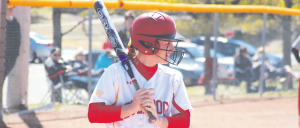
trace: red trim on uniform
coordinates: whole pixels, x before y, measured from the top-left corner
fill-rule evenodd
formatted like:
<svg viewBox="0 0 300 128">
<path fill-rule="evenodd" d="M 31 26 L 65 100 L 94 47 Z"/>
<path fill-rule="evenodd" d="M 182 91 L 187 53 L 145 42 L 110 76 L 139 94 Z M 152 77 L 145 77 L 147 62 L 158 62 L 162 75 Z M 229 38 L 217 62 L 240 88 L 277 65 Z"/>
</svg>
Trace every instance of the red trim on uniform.
<svg viewBox="0 0 300 128">
<path fill-rule="evenodd" d="M 300 93 L 299 95 L 300 91 L 300 77 L 298 80 L 298 125 L 300 128 Z"/>
<path fill-rule="evenodd" d="M 154 67 L 150 67 L 146 66 L 140 62 L 138 58 L 137 57 L 133 59 L 132 58 L 132 62 L 141 75 L 147 80 L 148 80 L 154 75 L 158 68 L 158 65 L 157 65 Z"/>
<path fill-rule="evenodd" d="M 98 102 L 96 103 L 90 103 L 89 105 L 88 114 L 88 118 L 91 124 L 92 123 L 110 123 L 123 120 L 120 118 L 121 112 L 121 107 L 123 106 L 117 106 L 107 105 L 106 106 L 104 102 Z"/>
<path fill-rule="evenodd" d="M 55 74 L 48 77 L 51 79 L 58 76 L 59 75 L 64 73 L 64 71 L 62 70 L 60 71 L 59 71 Z"/>
<path fill-rule="evenodd" d="M 300 91 L 300 77 L 298 80 L 298 112 L 299 118 L 300 116 L 300 93 L 299 95 Z M 299 119 L 299 127 L 300 125 L 300 118 Z"/>
<path fill-rule="evenodd" d="M 184 110 L 175 102 L 174 97 L 173 95 L 173 100 L 172 102 L 173 106 L 181 113 L 175 114 L 177 115 L 173 115 L 170 117 L 165 117 L 168 119 L 169 125 L 168 123 L 168 128 L 189 128 L 190 124 L 190 111 L 188 110 Z"/>
</svg>

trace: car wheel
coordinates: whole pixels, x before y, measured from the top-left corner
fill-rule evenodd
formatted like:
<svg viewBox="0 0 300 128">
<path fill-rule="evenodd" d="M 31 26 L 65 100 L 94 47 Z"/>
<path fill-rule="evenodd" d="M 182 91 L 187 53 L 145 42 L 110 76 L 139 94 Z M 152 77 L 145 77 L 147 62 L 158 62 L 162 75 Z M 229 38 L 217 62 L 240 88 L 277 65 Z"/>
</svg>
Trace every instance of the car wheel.
<svg viewBox="0 0 300 128">
<path fill-rule="evenodd" d="M 36 58 L 37 58 L 36 53 L 32 50 L 30 50 L 30 56 L 29 61 L 30 63 L 34 63 Z"/>
<path fill-rule="evenodd" d="M 192 80 L 189 78 L 183 78 L 183 80 L 186 87 L 187 85 L 187 87 L 192 85 Z"/>
<path fill-rule="evenodd" d="M 43 63 L 43 59 L 42 58 L 38 58 L 38 63 Z"/>
</svg>

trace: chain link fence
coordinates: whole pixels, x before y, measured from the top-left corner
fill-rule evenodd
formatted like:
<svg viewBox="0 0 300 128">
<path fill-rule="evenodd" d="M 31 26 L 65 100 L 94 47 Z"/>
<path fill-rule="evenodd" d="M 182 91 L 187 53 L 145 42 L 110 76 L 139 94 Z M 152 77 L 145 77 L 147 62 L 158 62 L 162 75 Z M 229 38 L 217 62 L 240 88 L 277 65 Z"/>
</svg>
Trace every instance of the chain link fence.
<svg viewBox="0 0 300 128">
<path fill-rule="evenodd" d="M 250 94 L 259 95 L 259 80 L 261 75 L 260 66 L 264 67 L 263 73 L 263 87 L 264 93 L 280 93 L 287 90 L 294 90 L 297 84 L 296 79 L 299 77 L 297 71 L 298 65 L 290 51 L 286 49 L 291 47 L 291 42 L 295 40 L 300 33 L 298 16 L 290 16 L 291 22 L 284 20 L 287 16 L 272 14 L 268 14 L 266 22 L 265 50 L 266 56 L 264 65 L 262 63 L 263 58 L 260 53 L 262 49 L 263 14 L 231 13 L 219 13 L 218 18 L 218 38 L 214 38 L 214 13 L 208 13 L 172 12 L 163 11 L 172 16 L 176 23 L 177 31 L 188 39 L 180 46 L 187 52 L 179 66 L 174 66 L 170 65 L 170 67 L 181 72 L 187 88 L 193 87 L 197 87 L 191 96 L 212 96 L 213 91 L 212 86 L 212 59 L 216 50 L 217 63 L 216 84 L 216 99 L 241 97 Z M 89 45 L 88 22 L 88 9 L 84 8 L 64 8 L 32 7 L 30 10 L 30 30 L 26 32 L 21 31 L 23 25 L 19 25 L 24 21 L 14 17 L 23 13 L 15 7 L 14 13 L 12 17 L 8 17 L 6 30 L 5 69 L 4 96 L 3 98 L 4 112 L 8 114 L 30 109 L 43 108 L 50 108 L 57 104 L 82 104 L 87 105 L 89 97 L 87 88 L 88 84 L 88 57 L 87 57 Z M 93 68 L 91 80 L 93 89 L 104 70 L 102 67 L 96 69 L 98 57 L 102 56 L 106 53 L 115 54 L 112 50 L 103 49 L 107 44 L 107 37 L 99 19 L 94 15 L 92 19 L 92 59 L 91 63 Z M 125 21 L 124 14 L 130 10 L 118 9 L 109 9 L 109 12 L 118 31 L 125 27 Z M 23 43 L 21 39 L 24 35 L 28 36 L 27 40 L 30 40 L 27 47 L 19 47 Z M 62 67 L 48 68 L 52 66 L 48 62 L 50 57 L 53 63 L 60 63 Z M 283 51 L 291 58 L 291 63 L 283 61 Z M 132 10 L 135 16 L 151 11 L 136 10 Z M 285 33 L 289 33 L 291 39 L 289 44 L 284 41 Z M 27 58 L 18 61 L 18 57 L 27 54 Z M 21 79 L 26 79 L 22 85 L 15 82 Z M 284 28 L 286 24 L 291 26 L 290 31 Z M 23 73 L 29 76 L 25 78 L 18 77 Z M 217 43 L 217 49 L 213 49 L 215 40 Z M 24 71 L 20 70 L 16 67 L 23 67 Z M 57 62 L 52 60 L 60 57 L 63 59 L 57 59 Z M 52 50 L 56 47 L 61 47 L 61 49 Z M 117 60 L 110 60 L 112 64 Z M 84 60 L 83 62 L 75 63 L 80 60 Z"/>
</svg>

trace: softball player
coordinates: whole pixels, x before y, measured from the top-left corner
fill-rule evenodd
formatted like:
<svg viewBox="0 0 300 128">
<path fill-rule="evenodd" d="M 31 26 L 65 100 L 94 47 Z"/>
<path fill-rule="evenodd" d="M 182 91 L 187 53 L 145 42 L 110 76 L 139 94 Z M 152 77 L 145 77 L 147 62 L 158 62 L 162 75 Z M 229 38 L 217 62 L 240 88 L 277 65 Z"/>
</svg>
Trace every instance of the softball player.
<svg viewBox="0 0 300 128">
<path fill-rule="evenodd" d="M 131 36 L 131 42 L 128 55 L 133 73 L 141 89 L 137 91 L 132 83 L 128 74 L 121 63 L 116 63 L 107 68 L 107 69 L 101 77 L 92 95 L 89 105 L 88 118 L 91 123 L 106 123 L 106 128 L 168 128 L 185 128 L 189 127 L 190 121 L 190 115 L 193 110 L 189 101 L 188 97 L 181 73 L 168 67 L 161 65 L 169 63 L 176 65 L 180 62 L 184 54 L 183 50 L 176 49 L 178 41 L 183 41 L 184 37 L 176 33 L 175 23 L 171 17 L 166 14 L 157 12 L 143 14 L 136 18 L 132 27 Z M 152 124 L 148 122 L 148 116 L 145 111 L 145 109 L 149 110 L 158 120 Z M 151 106 L 148 108 L 143 108 L 146 106 Z"/>
</svg>

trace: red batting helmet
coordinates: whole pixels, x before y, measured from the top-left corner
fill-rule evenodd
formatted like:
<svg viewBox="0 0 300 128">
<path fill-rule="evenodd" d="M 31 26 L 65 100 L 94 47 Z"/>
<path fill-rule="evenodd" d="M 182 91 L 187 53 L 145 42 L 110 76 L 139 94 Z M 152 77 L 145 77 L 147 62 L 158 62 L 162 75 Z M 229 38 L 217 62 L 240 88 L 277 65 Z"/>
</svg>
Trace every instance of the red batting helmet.
<svg viewBox="0 0 300 128">
<path fill-rule="evenodd" d="M 175 23 L 172 18 L 168 15 L 164 13 L 158 12 L 154 12 L 152 13 L 147 13 L 143 14 L 136 18 L 133 24 L 131 31 L 131 42 L 134 47 L 138 49 L 140 53 L 148 55 L 156 55 L 157 51 L 163 49 L 160 49 L 158 44 L 158 40 L 161 40 L 176 41 L 176 42 L 185 40 L 185 38 L 176 32 L 176 28 Z M 180 55 L 181 57 L 178 63 L 179 63 L 182 58 L 184 52 Z M 182 52 L 182 51 L 175 49 L 177 50 L 172 52 L 181 52 Z M 163 50 L 167 51 L 166 49 Z M 175 54 L 178 55 L 177 53 Z M 175 59 L 177 58 L 176 56 Z"/>
</svg>

